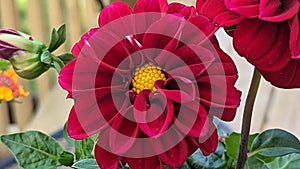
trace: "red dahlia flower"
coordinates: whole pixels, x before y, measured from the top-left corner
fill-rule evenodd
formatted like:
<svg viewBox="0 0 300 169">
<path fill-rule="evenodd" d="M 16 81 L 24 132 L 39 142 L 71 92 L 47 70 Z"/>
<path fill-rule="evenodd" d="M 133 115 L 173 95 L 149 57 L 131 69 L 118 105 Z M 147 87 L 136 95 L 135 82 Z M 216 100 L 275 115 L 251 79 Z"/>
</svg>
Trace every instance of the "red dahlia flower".
<svg viewBox="0 0 300 169">
<path fill-rule="evenodd" d="M 234 47 L 239 54 L 244 57 L 259 70 L 266 79 L 276 86 L 284 88 L 289 88 L 300 87 L 300 33 L 299 16 L 300 0 L 225 0 L 219 3 L 225 5 L 230 11 L 247 18 L 239 23 L 236 27 L 233 34 L 233 41 Z"/>
<path fill-rule="evenodd" d="M 120 163 L 127 163 L 132 169 L 163 168 L 163 164 L 172 167 L 178 167 L 199 147 L 205 156 L 215 151 L 218 140 L 216 129 L 212 121 L 213 115 L 230 122 L 235 116 L 236 110 L 239 105 L 241 93 L 234 87 L 237 77 L 237 71 L 233 61 L 220 49 L 215 37 L 208 38 L 197 28 L 186 20 L 183 14 L 179 13 L 168 15 L 169 7 L 166 0 L 139 0 L 133 9 L 124 3 L 118 1 L 102 10 L 99 19 L 99 28 L 92 29 L 83 36 L 79 42 L 74 45 L 72 52 L 77 57 L 62 69 L 59 79 L 60 85 L 69 92 L 69 97 L 75 101 L 68 120 L 68 134 L 75 139 L 83 139 L 100 132 L 95 149 L 95 157 L 100 167 L 116 169 Z"/>
</svg>

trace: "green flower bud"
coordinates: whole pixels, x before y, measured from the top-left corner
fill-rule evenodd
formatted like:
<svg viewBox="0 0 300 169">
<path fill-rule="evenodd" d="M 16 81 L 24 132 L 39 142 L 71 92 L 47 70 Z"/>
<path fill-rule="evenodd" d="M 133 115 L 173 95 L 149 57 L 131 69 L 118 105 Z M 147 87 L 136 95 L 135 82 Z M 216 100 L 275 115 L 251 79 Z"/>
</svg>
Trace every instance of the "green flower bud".
<svg viewBox="0 0 300 169">
<path fill-rule="evenodd" d="M 39 76 L 50 68 L 50 65 L 48 65 L 42 62 L 41 59 L 40 60 L 42 54 L 38 54 L 22 52 L 18 52 L 9 59 L 14 69 L 19 76 L 26 79 L 33 79 Z"/>
</svg>

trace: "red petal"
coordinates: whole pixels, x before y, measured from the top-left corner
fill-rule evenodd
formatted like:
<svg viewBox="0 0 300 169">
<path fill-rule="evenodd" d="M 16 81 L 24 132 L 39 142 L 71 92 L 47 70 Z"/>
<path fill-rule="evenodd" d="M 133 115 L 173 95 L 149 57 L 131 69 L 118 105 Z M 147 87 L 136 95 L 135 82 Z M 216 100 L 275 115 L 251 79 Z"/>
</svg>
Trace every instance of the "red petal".
<svg viewBox="0 0 300 169">
<path fill-rule="evenodd" d="M 167 15 L 161 19 L 151 25 L 149 29 L 147 29 L 146 33 L 144 36 L 142 43 L 144 48 L 156 48 L 168 50 L 174 50 L 177 48 L 179 41 L 181 37 L 181 33 L 184 26 L 185 20 L 176 16 L 172 15 Z"/>
<path fill-rule="evenodd" d="M 114 154 L 109 151 L 108 150 L 109 145 L 108 144 L 108 132 L 106 131 L 102 133 L 99 136 L 97 144 L 95 147 L 95 158 L 98 164 L 101 169 L 117 169 L 118 166 L 120 161 L 121 157 L 118 156 Z"/>
<path fill-rule="evenodd" d="M 272 71 L 276 71 L 282 68 L 287 64 L 290 59 L 289 42 L 289 28 L 287 23 L 275 23 L 265 22 L 255 19 L 245 21 L 239 24 L 234 32 L 233 41 L 234 46 L 236 50 L 240 55 L 245 57 L 248 61 L 260 70 L 268 72 Z M 251 29 L 248 28 L 251 27 Z"/>
<path fill-rule="evenodd" d="M 113 21 L 114 20 L 118 19 L 124 16 L 129 15 L 132 13 L 132 9 L 126 3 L 122 2 L 113 2 L 111 5 L 107 6 L 101 11 L 98 21 L 99 26 L 101 27 Z"/>
<path fill-rule="evenodd" d="M 168 5 L 167 0 L 139 0 L 135 5 L 133 11 L 134 13 L 151 12 L 159 12 L 166 13 L 168 10 Z"/>
<path fill-rule="evenodd" d="M 217 147 L 218 143 L 218 138 L 217 131 L 213 124 L 212 123 L 209 129 L 211 130 L 207 133 L 207 135 L 201 138 L 196 138 L 188 137 L 189 140 L 191 144 L 197 145 L 197 147 L 199 147 L 203 154 L 203 155 L 207 156 L 215 151 Z"/>
<path fill-rule="evenodd" d="M 165 101 L 165 98 L 163 97 L 159 94 L 152 96 L 149 101 L 150 101 L 151 106 L 147 112 L 143 112 L 143 114 L 139 114 L 139 115 L 135 114 L 135 118 L 139 121 L 142 120 L 142 121 L 146 121 L 146 123 L 138 123 L 138 125 L 142 131 L 146 134 L 151 137 L 156 137 L 160 135 L 166 131 L 170 125 L 171 122 L 174 114 L 174 110 L 172 102 L 169 100 Z"/>
<path fill-rule="evenodd" d="M 215 152 L 216 149 L 218 144 L 218 139 L 217 130 L 215 129 L 213 133 L 211 133 L 210 137 L 206 140 L 204 142 L 200 143 L 200 147 L 199 147 L 201 150 L 204 156 L 205 154 L 206 156 L 214 152 Z"/>
<path fill-rule="evenodd" d="M 115 104 L 123 103 L 122 107 L 124 107 L 129 101 L 120 95 L 112 100 L 110 94 L 104 94 L 108 92 L 104 89 L 102 90 L 88 91 L 83 95 L 78 96 L 69 117 L 68 129 L 69 135 L 73 138 L 77 139 L 81 139 L 85 138 L 85 135 L 92 135 L 98 132 L 109 125 L 113 119 L 119 111 L 116 109 Z"/>
<path fill-rule="evenodd" d="M 215 38 L 211 38 L 211 43 L 213 43 L 216 50 L 219 57 L 207 69 L 207 71 L 203 72 L 198 79 L 198 84 L 200 93 L 201 103 L 207 110 L 210 115 L 214 115 L 223 119 L 221 120 L 232 120 L 235 116 L 235 112 L 240 103 L 241 92 L 237 90 L 234 86 L 237 79 L 237 70 L 231 58 L 225 53 L 219 47 Z"/>
<path fill-rule="evenodd" d="M 175 146 L 171 149 L 162 154 L 159 155 L 159 157 L 163 163 L 171 167 L 178 167 L 182 165 L 186 160 L 188 156 L 188 147 L 186 142 L 184 139 Z M 164 140 L 165 142 L 163 143 L 168 143 L 168 140 Z M 173 138 L 169 138 L 167 139 L 171 139 Z"/>
<path fill-rule="evenodd" d="M 283 88 L 288 88 L 286 89 L 293 88 L 299 88 L 300 86 L 300 59 L 291 59 L 287 65 L 285 67 L 278 71 L 274 72 L 265 72 L 261 71 L 262 75 L 264 76 L 266 80 L 270 82 L 275 86 Z"/>
<path fill-rule="evenodd" d="M 137 137 L 139 129 L 136 123 L 127 119 L 125 116 L 125 118 L 121 115 L 119 115 L 113 120 L 112 127 L 110 130 L 109 139 L 109 144 L 113 153 L 117 154 L 121 156 L 125 153 L 131 148 L 135 141 Z M 133 111 L 131 107 L 124 115 L 128 116 L 132 116 Z M 133 119 L 133 116 L 128 118 Z"/>
<path fill-rule="evenodd" d="M 84 128 L 82 126 L 81 122 L 79 121 L 76 113 L 74 107 L 71 110 L 69 115 L 67 127 L 68 135 L 72 138 L 80 140 L 87 138 L 89 136 L 86 132 Z M 96 133 L 96 130 L 95 132 L 92 133 Z"/>
<path fill-rule="evenodd" d="M 189 23 L 190 22 L 199 28 L 203 33 L 209 37 L 213 36 L 213 35 L 219 28 L 219 27 L 215 25 L 211 19 L 206 16 L 202 15 L 197 15 L 199 16 L 192 17 L 189 19 Z"/>
<path fill-rule="evenodd" d="M 219 26 L 225 27 L 234 25 L 244 20 L 244 17 L 235 13 L 230 11 L 226 8 L 223 0 L 197 0 L 196 8 L 198 13 L 207 17 L 213 22 Z"/>
<path fill-rule="evenodd" d="M 83 47 L 88 44 L 88 41 L 94 34 L 95 33 L 100 29 L 98 28 L 93 28 L 91 29 L 82 36 L 79 42 L 76 43 L 73 47 L 71 51 L 74 56 L 79 56 L 80 53 Z"/>
<path fill-rule="evenodd" d="M 280 22 L 285 21 L 291 18 L 297 14 L 299 10 L 299 1 L 297 0 L 261 0 L 260 3 L 260 9 L 259 18 L 266 21 L 275 22 Z"/>
<path fill-rule="evenodd" d="M 148 102 L 149 94 L 152 92 L 149 90 L 144 90 L 140 92 L 136 97 L 134 104 L 135 112 L 137 111 L 142 112 L 147 110 L 148 109 L 148 105 L 147 100 Z"/>
<path fill-rule="evenodd" d="M 125 160 L 128 164 L 131 169 L 163 169 L 163 167 L 161 163 L 161 162 L 157 156 L 152 156 L 154 157 L 140 158 L 126 158 Z"/>
<path fill-rule="evenodd" d="M 290 46 L 292 57 L 293 58 L 295 58 L 300 59 L 300 28 L 299 18 L 300 16 L 298 16 L 299 14 L 297 15 L 289 21 L 290 31 L 291 29 L 290 36 Z"/>
<path fill-rule="evenodd" d="M 206 134 L 208 129 L 207 128 L 209 123 L 208 120 L 207 112 L 199 103 L 195 102 L 191 102 L 183 105 L 181 105 L 179 114 L 178 115 L 175 122 L 174 122 L 177 127 L 184 133 L 190 136 L 195 137 L 200 137 Z"/>
<path fill-rule="evenodd" d="M 168 6 L 168 13 L 180 13 L 182 9 L 183 9 L 187 6 L 186 5 L 176 2 L 172 2 L 174 3 L 170 3 Z"/>
<path fill-rule="evenodd" d="M 238 0 L 225 0 L 225 4 L 228 9 L 232 11 L 248 18 L 250 18 L 257 17 L 259 14 L 259 6 L 260 0 L 242 0 L 244 1 Z"/>
<path fill-rule="evenodd" d="M 195 83 L 190 80 L 180 76 L 178 77 L 174 76 L 176 77 L 169 78 L 166 83 L 166 88 L 168 89 L 164 89 L 160 88 L 157 86 L 158 91 L 162 94 L 167 98 L 173 101 L 178 103 L 182 103 L 189 102 L 195 100 L 196 97 L 198 97 L 198 92 L 196 88 Z M 171 86 L 176 86 L 175 90 L 171 88 Z"/>
<path fill-rule="evenodd" d="M 168 13 L 170 14 L 174 14 L 178 13 L 182 14 L 185 18 L 187 20 L 189 20 L 191 17 L 196 16 L 196 10 L 193 6 L 191 7 L 187 7 L 186 5 L 176 2 L 172 2 L 174 3 L 169 4 Z"/>
</svg>

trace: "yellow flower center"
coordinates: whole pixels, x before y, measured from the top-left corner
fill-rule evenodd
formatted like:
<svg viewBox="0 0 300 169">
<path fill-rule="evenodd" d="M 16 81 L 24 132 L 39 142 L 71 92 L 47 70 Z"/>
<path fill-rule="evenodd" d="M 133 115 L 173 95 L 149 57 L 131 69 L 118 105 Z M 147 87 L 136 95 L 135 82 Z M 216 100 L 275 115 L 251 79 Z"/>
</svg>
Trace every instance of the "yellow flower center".
<svg viewBox="0 0 300 169">
<path fill-rule="evenodd" d="M 135 93 L 139 94 L 142 90 L 148 89 L 152 91 L 155 91 L 156 89 L 154 85 L 157 80 L 166 80 L 166 76 L 165 75 L 162 71 L 160 67 L 156 66 L 152 63 L 148 63 L 139 68 L 136 68 L 135 75 L 134 73 L 134 77 L 132 80 L 132 84 L 133 88 L 132 89 Z"/>
</svg>

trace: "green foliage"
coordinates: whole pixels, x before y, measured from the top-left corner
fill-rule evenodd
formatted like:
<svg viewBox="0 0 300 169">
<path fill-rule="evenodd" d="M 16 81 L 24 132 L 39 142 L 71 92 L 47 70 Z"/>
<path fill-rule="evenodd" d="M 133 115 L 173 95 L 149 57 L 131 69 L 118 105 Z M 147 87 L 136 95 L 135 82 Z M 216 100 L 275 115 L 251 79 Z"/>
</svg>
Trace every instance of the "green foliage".
<svg viewBox="0 0 300 169">
<path fill-rule="evenodd" d="M 194 169 L 190 167 L 192 166 L 188 166 L 190 165 L 186 162 L 181 166 L 176 169 Z M 167 166 L 164 166 L 164 169 L 173 169 Z"/>
<path fill-rule="evenodd" d="M 293 153 L 300 153 L 300 143 L 298 139 L 293 135 L 292 134 L 280 129 L 271 129 L 273 130 L 268 130 L 263 132 L 256 137 L 253 142 L 251 146 L 251 155 L 259 155 L 257 157 L 263 160 L 263 158 L 272 157 L 277 157 L 282 156 Z"/>
<path fill-rule="evenodd" d="M 9 61 L 8 60 L 0 59 L 0 70 L 5 70 L 11 65 Z"/>
<path fill-rule="evenodd" d="M 276 158 L 275 160 L 269 163 L 268 163 L 264 165 L 270 169 L 296 169 L 300 167 L 300 154 L 294 153 L 291 154 Z"/>
<path fill-rule="evenodd" d="M 73 164 L 72 167 L 76 169 L 100 169 L 95 159 L 84 159 L 82 160 L 81 160 Z"/>
<path fill-rule="evenodd" d="M 26 169 L 33 169 L 37 168 L 42 169 L 56 168 L 63 165 L 70 166 L 73 164 L 73 160 L 74 158 L 72 154 L 66 151 L 64 151 L 62 147 L 52 138 L 41 132 L 37 131 L 28 131 L 23 133 L 19 133 L 1 136 L 0 139 L 10 150 L 16 158 L 20 166 Z"/>
<path fill-rule="evenodd" d="M 92 154 L 94 147 L 95 141 L 95 137 L 97 137 L 97 135 L 95 135 L 91 137 L 87 138 L 83 140 L 77 140 L 73 139 L 68 135 L 67 130 L 67 123 L 65 123 L 64 128 L 64 134 L 63 132 L 64 137 L 71 145 L 75 147 L 75 151 L 76 161 L 81 161 L 85 159 L 90 159 L 94 158 L 93 154 Z"/>
<path fill-rule="evenodd" d="M 204 156 L 200 150 L 197 150 L 187 161 L 187 162 L 191 168 L 198 169 L 198 168 L 205 169 L 218 169 L 222 168 L 227 165 L 226 164 L 225 157 L 224 159 L 225 148 L 223 144 L 219 142 L 218 146 L 215 152 L 211 154 L 208 156 Z"/>
<path fill-rule="evenodd" d="M 65 24 L 61 26 L 58 30 L 54 29 L 52 31 L 51 39 L 48 49 L 49 52 L 52 52 L 62 45 L 65 42 L 66 38 L 66 28 Z"/>
<path fill-rule="evenodd" d="M 64 53 L 66 54 L 59 55 L 58 58 L 62 61 L 63 61 L 64 64 L 66 64 L 75 58 L 71 53 Z"/>
<path fill-rule="evenodd" d="M 83 140 L 76 140 L 75 143 L 75 149 L 76 161 L 82 160 L 84 159 L 93 158 L 93 154 L 92 154 L 94 146 L 94 142 L 91 138 L 87 138 Z"/>
<path fill-rule="evenodd" d="M 239 133 L 232 132 L 225 140 L 225 146 L 227 154 L 230 158 L 234 159 L 234 160 L 238 158 L 238 153 L 240 142 L 240 137 L 241 137 Z M 250 150 L 251 146 L 252 143 L 255 138 L 258 134 L 253 134 L 249 136 L 248 143 L 248 151 Z"/>
</svg>

